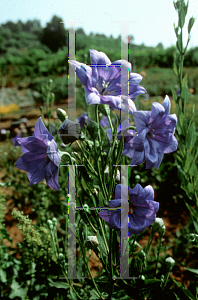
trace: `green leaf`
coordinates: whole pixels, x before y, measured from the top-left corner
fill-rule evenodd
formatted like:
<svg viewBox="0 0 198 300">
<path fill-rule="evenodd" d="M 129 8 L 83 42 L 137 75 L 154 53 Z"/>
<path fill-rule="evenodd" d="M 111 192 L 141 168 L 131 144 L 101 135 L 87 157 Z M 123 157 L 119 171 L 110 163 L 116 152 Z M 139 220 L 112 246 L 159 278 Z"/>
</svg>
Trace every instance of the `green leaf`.
<svg viewBox="0 0 198 300">
<path fill-rule="evenodd" d="M 98 110 L 105 116 L 108 117 L 106 116 L 110 115 L 110 110 L 109 105 L 105 104 L 99 104 L 98 106 Z"/>
<path fill-rule="evenodd" d="M 6 281 L 6 273 L 1 267 L 0 270 L 0 277 L 2 282 L 5 283 Z"/>
<path fill-rule="evenodd" d="M 179 8 L 179 24 L 180 28 L 184 28 L 183 27 L 185 23 L 186 9 L 186 7 L 185 6 L 181 4 Z"/>
<path fill-rule="evenodd" d="M 181 32 L 179 35 L 178 33 L 178 38 L 176 44 L 177 47 L 180 53 L 182 53 L 183 49 L 182 37 Z"/>
<path fill-rule="evenodd" d="M 98 136 L 99 125 L 95 122 L 91 120 L 90 120 L 87 125 L 87 131 L 88 129 L 90 136 L 93 138 L 91 139 L 96 139 Z"/>
<path fill-rule="evenodd" d="M 11 292 L 9 296 L 10 299 L 13 299 L 17 297 L 22 298 L 20 299 L 25 300 L 27 295 L 28 288 L 27 286 L 24 288 L 22 288 L 18 282 L 14 279 L 13 280 L 11 286 L 12 291 Z"/>
<path fill-rule="evenodd" d="M 188 34 L 190 34 L 190 33 L 195 21 L 195 18 L 193 17 L 191 17 L 188 24 Z"/>
<path fill-rule="evenodd" d="M 188 298 L 192 300 L 196 300 L 196 299 L 189 290 L 188 290 L 180 283 L 173 279 L 174 283 L 179 287 L 181 288 L 181 289 Z"/>
<path fill-rule="evenodd" d="M 116 164 L 118 164 L 120 160 L 123 150 L 124 146 L 124 137 L 123 135 L 119 142 L 118 146 L 117 155 Z"/>
<path fill-rule="evenodd" d="M 179 75 L 180 67 L 179 56 L 175 51 L 174 56 L 174 70 L 177 76 Z M 176 99 L 175 97 L 174 99 Z"/>
<path fill-rule="evenodd" d="M 188 148 L 187 151 L 185 159 L 183 162 L 183 168 L 185 172 L 186 173 L 188 174 L 189 169 L 190 171 L 191 164 L 193 160 L 193 158 Z"/>
<path fill-rule="evenodd" d="M 178 35 L 179 27 L 177 25 L 176 27 L 174 23 L 174 30 L 177 37 Z"/>
<path fill-rule="evenodd" d="M 196 219 L 198 219 L 198 214 L 195 209 L 191 206 L 184 200 L 186 205 L 190 212 L 192 216 Z"/>
<path fill-rule="evenodd" d="M 99 249 L 100 247 L 101 249 L 103 253 L 103 254 L 108 255 L 106 251 L 106 250 L 103 238 L 102 237 L 99 232 L 98 230 L 97 235 L 97 237 L 99 245 Z"/>
<path fill-rule="evenodd" d="M 183 158 L 186 156 L 186 150 L 185 145 L 180 141 L 182 140 L 178 140 L 178 148 L 180 151 L 179 152 Z"/>
<path fill-rule="evenodd" d="M 181 300 L 177 295 L 173 292 L 176 298 L 176 300 Z"/>
<path fill-rule="evenodd" d="M 146 279 L 144 282 L 145 285 L 150 284 L 148 285 L 152 284 L 161 283 L 161 280 L 157 279 Z"/>
<path fill-rule="evenodd" d="M 72 289 L 70 289 L 70 293 L 72 300 L 78 300 L 77 295 L 76 297 L 75 291 L 74 293 Z"/>
<path fill-rule="evenodd" d="M 183 79 L 182 84 L 182 90 L 181 97 L 183 101 L 184 99 L 184 103 L 187 103 L 188 101 L 188 96 L 189 92 L 188 91 L 187 76 L 186 75 Z"/>
<path fill-rule="evenodd" d="M 109 277 L 105 275 L 100 275 L 102 276 L 95 277 L 94 280 L 98 283 L 108 283 L 109 281 Z"/>
<path fill-rule="evenodd" d="M 194 269 L 185 267 L 185 269 L 198 275 L 198 269 Z"/>
<path fill-rule="evenodd" d="M 66 289 L 70 288 L 70 285 L 68 283 L 59 281 L 55 282 L 51 279 L 49 277 L 48 280 L 50 282 L 49 285 L 57 288 L 62 288 Z"/>
<path fill-rule="evenodd" d="M 187 189 L 188 193 L 190 194 L 194 194 L 194 188 L 192 184 L 193 183 L 188 182 Z"/>
<path fill-rule="evenodd" d="M 188 149 L 192 152 L 193 149 L 196 141 L 196 136 L 197 138 L 195 127 L 195 123 L 192 123 L 192 124 L 189 129 L 186 137 L 186 145 Z"/>
<path fill-rule="evenodd" d="M 187 124 L 186 119 L 184 115 L 181 111 L 182 110 L 178 111 L 178 116 L 177 114 L 178 118 L 178 123 L 180 127 L 183 134 L 184 135 L 186 135 L 187 129 Z"/>
<path fill-rule="evenodd" d="M 93 299 L 100 299 L 100 298 L 96 290 L 94 289 L 92 289 L 90 293 L 91 295 L 91 296 L 90 300 Z"/>
</svg>

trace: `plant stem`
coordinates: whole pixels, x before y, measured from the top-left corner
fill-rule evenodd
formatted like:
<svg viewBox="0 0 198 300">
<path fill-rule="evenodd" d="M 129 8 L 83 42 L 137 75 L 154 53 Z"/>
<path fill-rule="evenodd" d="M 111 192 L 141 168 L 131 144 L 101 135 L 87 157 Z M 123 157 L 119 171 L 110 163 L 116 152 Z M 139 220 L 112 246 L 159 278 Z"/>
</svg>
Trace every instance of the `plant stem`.
<svg viewBox="0 0 198 300">
<path fill-rule="evenodd" d="M 111 298 L 113 290 L 113 278 L 112 280 L 113 275 L 113 271 L 112 258 L 112 253 L 113 249 L 112 244 L 112 230 L 110 227 L 110 231 L 109 246 L 109 258 L 110 274 L 110 290 L 108 299 L 112 300 L 111 299 Z"/>
</svg>

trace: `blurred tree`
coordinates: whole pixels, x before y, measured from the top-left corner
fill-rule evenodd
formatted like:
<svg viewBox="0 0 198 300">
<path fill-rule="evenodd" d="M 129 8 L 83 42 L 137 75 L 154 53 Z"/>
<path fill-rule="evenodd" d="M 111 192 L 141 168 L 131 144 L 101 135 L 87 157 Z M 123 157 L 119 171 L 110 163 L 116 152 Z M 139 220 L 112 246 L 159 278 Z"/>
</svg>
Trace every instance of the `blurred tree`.
<svg viewBox="0 0 198 300">
<path fill-rule="evenodd" d="M 49 47 L 53 52 L 57 52 L 59 48 L 63 48 L 62 47 L 67 45 L 67 32 L 64 27 L 64 24 L 59 22 L 62 22 L 62 19 L 56 16 L 53 16 L 51 20 L 43 30 L 41 37 L 41 43 L 42 43 Z"/>
<path fill-rule="evenodd" d="M 22 29 L 19 23 L 15 23 L 11 21 L 10 21 L 6 22 L 7 23 L 1 25 L 2 27 L 10 29 L 11 32 L 14 33 L 19 33 Z"/>
<path fill-rule="evenodd" d="M 76 33 L 85 35 L 85 33 L 83 29 L 84 28 L 78 28 L 76 31 Z"/>
<path fill-rule="evenodd" d="M 94 36 L 104 38 L 106 39 L 107 38 L 105 34 L 98 34 L 98 33 Z"/>
<path fill-rule="evenodd" d="M 163 44 L 161 42 L 157 44 L 156 48 L 164 49 Z"/>
<path fill-rule="evenodd" d="M 132 44 L 134 43 L 134 36 L 133 35 L 129 35 L 129 43 Z"/>
</svg>

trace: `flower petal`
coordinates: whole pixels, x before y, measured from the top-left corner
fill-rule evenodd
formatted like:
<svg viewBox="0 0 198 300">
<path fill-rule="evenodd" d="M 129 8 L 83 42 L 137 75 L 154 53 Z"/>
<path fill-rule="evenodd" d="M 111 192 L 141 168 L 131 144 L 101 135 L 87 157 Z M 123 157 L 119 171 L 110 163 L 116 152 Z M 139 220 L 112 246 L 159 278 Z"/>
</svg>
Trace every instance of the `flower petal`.
<svg viewBox="0 0 198 300">
<path fill-rule="evenodd" d="M 60 190 L 59 187 L 58 176 L 59 168 L 57 168 L 57 167 L 54 163 L 50 161 L 45 168 L 44 172 L 45 176 L 46 182 L 48 185 L 50 187 L 55 190 Z"/>
<path fill-rule="evenodd" d="M 100 96 L 98 92 L 95 88 L 94 89 L 93 87 L 91 92 L 87 87 L 84 87 L 85 91 L 86 99 L 88 105 L 93 104 L 102 104 L 102 102 Z"/>
<path fill-rule="evenodd" d="M 170 105 L 171 107 L 169 96 L 168 98 L 167 94 L 164 100 L 161 105 L 163 106 L 165 110 L 165 114 L 168 115 L 170 114 Z"/>
<path fill-rule="evenodd" d="M 50 142 L 53 138 L 53 137 L 49 132 L 45 126 L 41 118 L 42 117 L 40 117 L 35 125 L 34 134 L 34 135 L 37 139 L 42 140 L 47 146 L 48 142 L 49 140 Z"/>
<path fill-rule="evenodd" d="M 87 86 L 87 82 L 88 78 L 90 78 L 92 71 L 91 67 L 86 65 L 87 64 L 80 63 L 74 60 L 69 60 L 69 62 L 75 72 L 76 69 L 76 74 L 79 79 L 84 86 Z"/>
<path fill-rule="evenodd" d="M 91 65 L 104 65 L 111 64 L 111 62 L 105 53 L 97 51 L 97 50 L 92 49 L 88 50 L 90 51 L 91 63 Z"/>
</svg>

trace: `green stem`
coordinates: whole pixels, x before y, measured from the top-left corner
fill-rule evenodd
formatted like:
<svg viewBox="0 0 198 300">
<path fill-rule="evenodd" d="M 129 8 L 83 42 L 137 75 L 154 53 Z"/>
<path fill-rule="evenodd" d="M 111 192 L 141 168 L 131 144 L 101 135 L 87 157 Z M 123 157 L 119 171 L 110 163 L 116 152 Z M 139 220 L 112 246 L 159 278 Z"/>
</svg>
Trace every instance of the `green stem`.
<svg viewBox="0 0 198 300">
<path fill-rule="evenodd" d="M 113 275 L 113 271 L 112 258 L 112 253 L 113 249 L 112 244 L 112 230 L 110 227 L 110 232 L 109 247 L 109 258 L 110 274 L 110 290 L 108 299 L 112 300 L 111 299 L 111 298 L 113 290 L 113 278 L 112 280 Z"/>
<path fill-rule="evenodd" d="M 105 235 L 102 223 L 100 217 L 98 218 L 99 222 L 99 223 L 101 230 L 105 245 L 107 252 L 108 255 L 109 251 L 109 250 Z M 96 206 L 97 208 L 95 199 L 91 192 L 90 190 L 91 197 L 95 208 Z"/>
<path fill-rule="evenodd" d="M 107 114 L 107 118 L 110 125 L 111 131 L 113 136 L 114 130 L 113 129 L 113 125 L 109 114 Z M 116 129 L 115 128 L 115 130 L 116 130 Z"/>
<path fill-rule="evenodd" d="M 55 250 L 56 255 L 58 258 L 58 250 L 54 236 L 54 231 L 53 233 L 54 229 L 50 229 L 51 234 L 53 243 L 53 247 Z"/>
<path fill-rule="evenodd" d="M 166 276 L 166 279 L 163 287 L 162 290 L 163 291 L 167 283 L 171 270 L 169 270 Z"/>
<path fill-rule="evenodd" d="M 91 169 L 91 171 L 96 175 L 94 176 L 98 176 L 98 175 L 94 168 L 93 167 L 85 154 L 81 145 L 77 140 L 76 142 L 80 149 L 82 154 L 86 160 L 88 164 Z"/>
<path fill-rule="evenodd" d="M 148 252 L 151 245 L 153 239 L 153 235 L 150 235 L 149 238 L 148 242 L 145 252 L 146 256 Z"/>
<path fill-rule="evenodd" d="M 102 297 L 98 288 L 98 286 L 97 286 L 95 281 L 91 273 L 91 271 L 88 264 L 88 262 L 87 260 L 87 265 L 88 271 L 91 277 L 93 283 L 95 287 L 98 294 L 97 296 L 101 297 L 99 298 L 102 299 Z"/>
<path fill-rule="evenodd" d="M 159 246 L 157 250 L 157 255 L 156 268 L 155 274 L 157 274 L 157 270 L 158 266 L 159 256 L 161 249 L 162 241 L 162 237 L 160 237 L 160 242 Z"/>
</svg>

